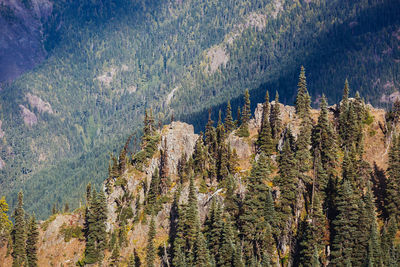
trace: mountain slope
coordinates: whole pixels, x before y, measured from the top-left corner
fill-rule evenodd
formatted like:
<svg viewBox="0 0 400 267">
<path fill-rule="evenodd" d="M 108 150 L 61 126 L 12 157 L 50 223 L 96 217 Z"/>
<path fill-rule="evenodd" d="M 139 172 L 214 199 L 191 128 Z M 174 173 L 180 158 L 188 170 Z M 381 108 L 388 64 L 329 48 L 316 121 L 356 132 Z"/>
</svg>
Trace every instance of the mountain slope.
<svg viewBox="0 0 400 267">
<path fill-rule="evenodd" d="M 126 225 L 126 237 L 127 243 L 121 248 L 119 261 L 124 264 L 128 262 L 130 256 L 135 250 L 143 265 L 145 261 L 148 226 L 150 216 L 147 214 L 146 207 L 154 172 L 161 164 L 161 153 L 155 153 L 153 157 L 149 159 L 146 166 L 140 171 L 128 163 L 125 171 L 116 178 L 110 178 L 103 182 L 102 188 L 107 192 L 108 219 L 107 223 L 110 240 L 118 234 L 122 225 Z M 193 126 L 180 122 L 175 122 L 165 126 L 159 131 L 160 141 L 157 148 L 164 151 L 168 151 L 168 171 L 171 183 L 165 197 L 157 199 L 162 202 L 156 217 L 157 232 L 155 241 L 156 247 L 164 253 L 170 253 L 168 242 L 171 232 L 170 228 L 174 221 L 173 200 L 174 192 L 180 191 L 181 206 L 186 202 L 189 191 L 189 182 L 185 181 L 180 188 L 180 181 L 182 174 L 179 170 L 182 155 L 187 155 L 190 159 L 195 149 L 196 141 L 199 136 L 193 132 Z M 41 227 L 39 242 L 39 266 L 51 266 L 57 263 L 62 263 L 66 266 L 75 266 L 76 262 L 83 257 L 85 244 L 82 230 L 84 226 L 84 208 L 79 208 L 73 212 L 53 215 L 45 221 L 40 223 Z M 252 120 L 249 124 L 250 137 L 244 138 L 238 137 L 232 132 L 226 139 L 231 148 L 237 151 L 238 161 L 237 172 L 234 176 L 236 186 L 235 195 L 241 196 L 241 202 L 248 193 L 246 186 L 249 182 L 251 163 L 254 159 L 254 146 L 261 123 L 262 117 L 262 104 L 258 104 Z M 380 126 L 385 124 L 385 110 L 368 107 L 369 114 L 373 117 L 371 124 L 364 124 L 365 148 L 364 159 L 371 165 L 376 164 L 375 168 L 380 171 L 387 168 L 388 155 L 386 150 L 390 145 Z M 201 222 L 205 221 L 211 208 L 212 198 L 224 204 L 226 211 L 228 194 L 224 183 L 216 184 L 210 181 L 205 185 L 202 176 L 196 178 L 196 193 L 199 205 L 199 215 Z M 295 107 L 280 105 L 281 119 L 285 128 L 290 127 L 295 135 L 299 134 L 300 126 L 300 119 L 295 113 Z M 279 255 L 276 250 L 270 259 L 276 264 L 279 258 L 282 260 L 292 255 L 284 249 L 286 242 L 283 237 L 279 237 L 283 247 L 275 247 L 282 250 Z M 8 246 L 3 246 L 0 250 L 0 258 L 4 259 L 4 266 L 10 266 L 12 261 L 11 256 L 5 257 Z M 279 203 L 279 193 L 278 185 L 273 185 L 275 203 Z M 319 110 L 311 110 L 312 119 L 316 121 L 320 112 Z M 109 263 L 112 250 L 108 249 L 105 254 L 105 261 Z M 302 213 L 297 214 L 299 220 L 303 219 L 303 214 L 307 207 L 301 206 Z M 334 117 L 336 107 L 331 107 L 330 118 Z M 276 158 L 274 154 L 271 162 L 275 162 Z M 271 176 L 276 177 L 275 171 Z M 121 224 L 124 219 L 126 224 Z"/>
<path fill-rule="evenodd" d="M 31 72 L 25 74 L 1 91 L 1 105 L 3 141 L 1 152 L 2 174 L 0 184 L 14 206 L 16 193 L 22 187 L 27 193 L 26 204 L 39 215 L 48 215 L 54 198 L 61 205 L 67 202 L 76 207 L 87 180 L 92 179 L 99 185 L 106 175 L 108 151 L 119 151 L 118 145 L 133 132 L 139 137 L 138 127 L 142 121 L 145 108 L 153 107 L 153 111 L 159 121 L 168 121 L 171 115 L 193 123 L 197 129 L 203 126 L 204 110 L 232 99 L 234 111 L 241 100 L 236 100 L 246 87 L 252 90 L 253 103 L 262 100 L 266 86 L 272 91 L 277 89 L 283 102 L 292 103 L 300 64 L 306 65 L 310 83 L 310 91 L 315 97 L 325 92 L 334 102 L 339 98 L 345 77 L 349 77 L 352 90 L 359 90 L 366 100 L 377 103 L 398 89 L 399 48 L 398 27 L 399 22 L 397 1 L 261 1 L 165 1 L 98 1 L 54 1 L 52 14 L 45 28 L 46 34 L 45 48 L 50 52 L 48 59 Z"/>
</svg>

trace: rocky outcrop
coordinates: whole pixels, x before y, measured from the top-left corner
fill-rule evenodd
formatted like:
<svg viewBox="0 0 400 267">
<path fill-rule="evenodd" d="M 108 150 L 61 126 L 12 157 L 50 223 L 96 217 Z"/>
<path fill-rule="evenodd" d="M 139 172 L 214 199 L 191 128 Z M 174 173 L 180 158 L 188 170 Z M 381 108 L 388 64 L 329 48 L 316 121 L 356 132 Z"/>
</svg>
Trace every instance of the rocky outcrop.
<svg viewBox="0 0 400 267">
<path fill-rule="evenodd" d="M 44 101 L 39 97 L 38 96 L 27 93 L 26 96 L 26 98 L 31 106 L 35 108 L 41 113 L 48 112 L 46 113 L 53 114 L 53 111 L 51 106 L 49 102 Z"/>
<path fill-rule="evenodd" d="M 37 124 L 38 120 L 35 114 L 23 105 L 19 105 L 19 106 L 21 110 L 21 114 L 23 118 L 24 124 L 27 126 L 31 127 Z"/>
</svg>

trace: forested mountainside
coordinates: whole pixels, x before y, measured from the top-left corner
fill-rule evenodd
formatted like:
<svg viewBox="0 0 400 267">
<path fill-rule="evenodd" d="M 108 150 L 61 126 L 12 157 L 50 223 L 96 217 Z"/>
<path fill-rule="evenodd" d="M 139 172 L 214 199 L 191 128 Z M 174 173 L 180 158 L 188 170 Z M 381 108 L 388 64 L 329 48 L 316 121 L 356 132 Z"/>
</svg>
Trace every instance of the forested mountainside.
<svg viewBox="0 0 400 267">
<path fill-rule="evenodd" d="M 333 104 L 340 98 L 343 81 L 348 77 L 353 89 L 357 89 L 367 102 L 385 106 L 397 96 L 399 67 L 399 19 L 400 8 L 396 0 L 347 1 L 343 0 L 316 1 L 268 0 L 236 1 L 230 0 L 148 1 L 69 1 L 53 0 L 51 14 L 43 25 L 43 44 L 48 55 L 46 60 L 11 83 L 1 85 L 1 126 L 0 185 L 13 208 L 17 202 L 16 194 L 21 188 L 26 192 L 25 201 L 28 209 L 43 218 L 48 215 L 55 199 L 60 207 L 67 202 L 75 208 L 88 181 L 92 180 L 94 185 L 99 185 L 106 175 L 109 152 L 121 150 L 119 146 L 132 132 L 138 139 L 145 109 L 152 107 L 155 121 L 167 122 L 171 116 L 193 124 L 196 130 L 201 129 L 207 119 L 207 109 L 213 107 L 213 120 L 219 107 L 225 109 L 226 101 L 230 99 L 235 116 L 237 107 L 242 104 L 242 94 L 247 87 L 250 91 L 253 103 L 261 102 L 267 87 L 273 93 L 278 89 L 282 103 L 293 103 L 297 75 L 301 64 L 305 65 L 309 78 L 309 90 L 314 99 L 319 99 L 323 92 Z"/>
<path fill-rule="evenodd" d="M 51 1 L 45 0 L 25 0 L 21 1 L 1 0 L 0 3 L 0 89 L 2 82 L 11 81 L 28 70 L 32 69 L 36 65 L 45 59 L 46 53 L 44 46 L 45 35 L 44 26 L 52 12 L 52 5 Z"/>
<path fill-rule="evenodd" d="M 301 69 L 295 107 L 280 104 L 278 98 L 271 102 L 267 93 L 264 104 L 258 104 L 253 117 L 250 111 L 250 96 L 246 90 L 239 120 L 233 121 L 231 106 L 229 102 L 224 117 L 220 116 L 216 125 L 210 117 L 203 133 L 195 134 L 193 126 L 175 121 L 163 127 L 156 124 L 151 110 L 146 110 L 139 152 L 131 154 L 128 149 L 133 137 L 128 138 L 119 154 L 110 165 L 107 178 L 99 190 L 88 184 L 80 207 L 70 213 L 68 205 L 61 209 L 54 208 L 52 217 L 38 223 L 35 218 L 24 211 L 24 193 L 18 193 L 18 204 L 13 213 L 14 225 L 8 220 L 6 199 L 0 199 L 0 257 L 2 266 L 72 266 L 260 266 L 399 266 L 400 260 L 399 220 L 400 216 L 400 137 L 399 132 L 400 100 L 396 101 L 390 112 L 365 104 L 357 92 L 354 98 L 349 97 L 350 86 L 346 80 L 340 105 L 328 106 L 326 96 L 321 97 L 319 110 L 311 109 L 311 98 L 307 90 L 305 72 Z"/>
</svg>

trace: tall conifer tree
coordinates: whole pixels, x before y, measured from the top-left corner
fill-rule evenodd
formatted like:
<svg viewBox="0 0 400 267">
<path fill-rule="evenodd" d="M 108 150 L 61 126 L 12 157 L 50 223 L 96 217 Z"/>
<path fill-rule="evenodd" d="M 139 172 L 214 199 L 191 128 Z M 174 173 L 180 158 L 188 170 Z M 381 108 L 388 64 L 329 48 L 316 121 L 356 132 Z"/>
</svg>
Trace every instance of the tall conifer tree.
<svg viewBox="0 0 400 267">
<path fill-rule="evenodd" d="M 273 138 L 276 139 L 278 138 L 281 131 L 282 124 L 280 111 L 279 96 L 278 92 L 276 91 L 275 101 L 273 106 L 272 104 L 270 117 L 271 133 Z"/>
<path fill-rule="evenodd" d="M 14 219 L 14 224 L 12 232 L 12 240 L 13 250 L 12 254 L 13 258 L 13 267 L 20 267 L 26 265 L 26 243 L 25 245 L 26 237 L 26 229 L 25 216 L 25 212 L 23 208 L 23 194 L 21 190 L 18 194 L 18 203 L 13 215 Z"/>
<path fill-rule="evenodd" d="M 149 227 L 148 237 L 147 241 L 146 254 L 146 266 L 150 267 L 154 267 L 155 266 L 154 263 L 156 255 L 156 249 L 154 243 L 154 241 L 156 233 L 156 228 L 155 224 L 154 215 L 152 215 Z"/>
<path fill-rule="evenodd" d="M 226 111 L 225 122 L 224 120 L 225 129 L 228 134 L 233 131 L 233 130 L 235 127 L 232 115 L 232 113 L 230 101 L 228 101 Z"/>
<path fill-rule="evenodd" d="M 39 235 L 37 223 L 35 217 L 35 215 L 31 216 L 31 217 L 27 226 L 27 239 L 26 244 L 27 262 L 28 267 L 34 267 L 38 266 L 37 263 L 38 260 L 37 255 L 37 244 Z"/>
<path fill-rule="evenodd" d="M 273 144 L 271 129 L 269 117 L 270 113 L 269 93 L 267 91 L 264 104 L 263 105 L 263 110 L 262 115 L 261 126 L 258 135 L 257 145 L 258 149 L 259 152 L 263 152 L 265 155 L 269 156 L 273 153 L 274 147 L 274 142 Z"/>
</svg>

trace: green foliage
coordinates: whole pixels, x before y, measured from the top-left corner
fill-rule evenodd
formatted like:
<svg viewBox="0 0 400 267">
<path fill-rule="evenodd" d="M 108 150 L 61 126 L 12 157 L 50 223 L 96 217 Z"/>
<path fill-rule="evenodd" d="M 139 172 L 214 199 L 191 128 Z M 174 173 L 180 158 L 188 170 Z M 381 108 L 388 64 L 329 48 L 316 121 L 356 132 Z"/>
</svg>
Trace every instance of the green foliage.
<svg viewBox="0 0 400 267">
<path fill-rule="evenodd" d="M 3 243 L 4 240 L 7 239 L 8 235 L 12 228 L 12 222 L 10 221 L 8 216 L 7 213 L 9 209 L 8 210 L 8 205 L 4 196 L 0 199 L 0 244 Z"/>
<path fill-rule="evenodd" d="M 273 1 L 257 0 L 242 2 L 220 1 L 217 6 L 213 1 L 194 0 L 189 4 L 173 1 L 160 2 L 149 0 L 144 2 L 132 1 L 83 1 L 72 4 L 65 1 L 55 0 L 52 13 L 43 27 L 44 46 L 48 51 L 48 57 L 44 62 L 12 83 L 1 86 L 2 118 L 6 144 L 0 156 L 7 163 L 1 171 L 0 182 L 11 208 L 16 207 L 18 190 L 23 187 L 29 212 L 35 211 L 39 218 L 44 218 L 50 214 L 48 205 L 56 199 L 60 207 L 67 201 L 74 208 L 78 206 L 85 185 L 91 178 L 96 186 L 101 183 L 107 170 L 106 158 L 109 151 L 122 151 L 120 146 L 132 132 L 142 127 L 142 115 L 146 108 L 153 107 L 154 121 L 162 113 L 161 120 L 171 116 L 194 123 L 196 130 L 203 127 L 203 111 L 213 106 L 222 105 L 230 98 L 233 110 L 243 103 L 238 99 L 246 87 L 251 91 L 252 103 L 261 102 L 266 88 L 278 88 L 284 103 L 291 103 L 295 94 L 295 78 L 299 65 L 304 64 L 313 80 L 308 89 L 311 95 L 325 94 L 335 103 L 340 97 L 339 88 L 347 76 L 353 88 L 358 88 L 367 102 L 378 104 L 382 94 L 388 95 L 400 84 L 392 77 L 398 67 L 396 62 L 399 52 L 396 35 L 399 7 L 397 0 L 381 1 L 363 1 L 323 0 L 310 3 L 283 1 L 278 13 Z M 218 44 L 230 59 L 215 71 L 208 71 L 209 49 Z M 26 100 L 26 93 L 37 95 L 52 106 L 53 114 L 41 113 Z M 38 117 L 38 123 L 29 129 L 22 121 L 20 104 L 28 108 Z M 262 27 L 247 27 L 256 13 L 268 18 Z M 2 17 L 11 22 L 15 14 L 1 5 Z M 394 87 L 385 87 L 384 81 L 394 81 Z M 171 102 L 165 101 L 168 95 L 175 88 Z M 232 35 L 236 37 L 231 42 L 224 42 Z M 8 152 L 7 146 L 12 148 L 12 157 Z M 377 54 L 376 51 L 392 51 Z M 370 81 L 378 81 L 374 87 Z"/>
<path fill-rule="evenodd" d="M 257 143 L 258 151 L 263 153 L 268 156 L 270 156 L 274 151 L 274 145 L 272 137 L 271 125 L 270 120 L 270 111 L 269 94 L 267 90 L 265 101 L 263 105 L 263 110 L 262 115 L 261 126 L 258 134 L 258 138 Z"/>
<path fill-rule="evenodd" d="M 18 194 L 18 205 L 14 211 L 13 217 L 14 221 L 13 229 L 11 234 L 12 236 L 12 240 L 13 250 L 12 254 L 13 260 L 13 267 L 19 267 L 27 264 L 26 259 L 27 256 L 26 251 L 26 238 L 27 234 L 26 231 L 25 212 L 23 208 L 23 194 L 21 190 Z"/>
<path fill-rule="evenodd" d="M 248 124 L 251 116 L 250 103 L 250 97 L 248 89 L 246 89 L 244 96 L 244 105 L 242 109 L 240 121 L 241 123 L 236 133 L 237 136 L 242 137 L 248 137 L 250 133 L 249 134 Z"/>
<path fill-rule="evenodd" d="M 85 240 L 84 235 L 84 233 L 82 227 L 78 225 L 74 225 L 68 226 L 64 223 L 60 228 L 60 233 L 64 238 L 64 240 L 65 242 L 69 242 L 72 238 L 76 238 L 82 241 L 83 240 Z"/>
<path fill-rule="evenodd" d="M 156 249 L 154 243 L 154 241 L 156 233 L 156 228 L 155 224 L 154 215 L 152 215 L 149 227 L 147 243 L 146 252 L 146 266 L 150 267 L 154 267 L 155 265 L 154 260 L 155 262 L 156 253 Z"/>
<path fill-rule="evenodd" d="M 38 249 L 37 244 L 38 246 L 38 239 L 39 235 L 38 226 L 34 214 L 29 220 L 28 224 L 27 225 L 27 235 L 26 246 L 27 266 L 30 267 L 37 267 L 38 257 L 37 253 Z"/>
</svg>

